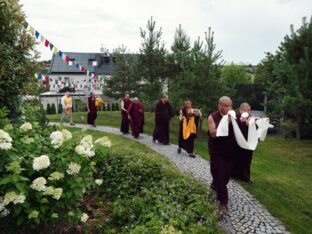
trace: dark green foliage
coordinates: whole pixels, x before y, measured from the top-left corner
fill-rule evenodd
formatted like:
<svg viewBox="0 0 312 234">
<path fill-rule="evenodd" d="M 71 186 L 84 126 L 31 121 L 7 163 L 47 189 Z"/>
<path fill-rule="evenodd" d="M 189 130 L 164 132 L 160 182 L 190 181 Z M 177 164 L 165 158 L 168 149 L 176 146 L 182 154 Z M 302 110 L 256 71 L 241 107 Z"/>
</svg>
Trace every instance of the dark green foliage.
<svg viewBox="0 0 312 234">
<path fill-rule="evenodd" d="M 1 108 L 0 109 L 0 129 L 3 129 L 5 125 L 9 124 L 8 115 L 9 112 L 7 108 L 3 107 Z"/>
<path fill-rule="evenodd" d="M 56 114 L 56 108 L 54 103 L 52 103 L 51 108 L 51 114 Z"/>
<path fill-rule="evenodd" d="M 51 106 L 49 102 L 47 105 L 47 114 L 51 114 Z"/>
<path fill-rule="evenodd" d="M 221 51 L 216 51 L 216 47 L 213 34 L 209 27 L 209 31 L 205 37 L 205 42 L 202 42 L 199 37 L 194 43 L 193 47 L 191 47 L 190 39 L 180 25 L 176 31 L 174 41 L 172 47 L 172 54 L 168 55 L 169 95 L 175 109 L 179 109 L 186 98 L 190 98 L 195 106 L 202 109 L 204 114 L 215 110 L 218 98 L 223 95 L 223 85 L 221 81 L 221 64 L 219 61 L 221 57 Z"/>
<path fill-rule="evenodd" d="M 113 102 L 111 105 L 111 110 L 114 111 L 115 111 L 115 104 Z"/>
<path fill-rule="evenodd" d="M 291 35 L 286 36 L 277 51 L 275 55 L 271 54 L 267 54 L 266 58 L 259 64 L 256 75 L 256 82 L 264 85 L 264 88 L 268 95 L 268 101 L 267 105 L 275 112 L 283 112 L 296 123 L 296 139 L 302 139 L 302 131 L 307 125 L 309 129 L 312 128 L 310 124 L 309 117 L 312 113 L 312 49 L 312 22 L 304 23 L 296 32 L 292 29 Z M 312 137 L 312 132 L 305 134 L 305 137 Z"/>
<path fill-rule="evenodd" d="M 118 101 L 116 104 L 115 102 L 115 110 L 118 111 L 120 110 Z"/>
<path fill-rule="evenodd" d="M 163 169 L 161 163 L 152 158 L 139 158 L 131 156 L 125 156 L 110 154 L 103 161 L 97 170 L 101 172 L 101 178 L 103 178 L 103 183 L 101 187 L 102 195 L 111 201 L 112 216 L 110 221 L 110 225 L 118 226 L 121 230 L 120 233 L 160 233 L 164 227 L 172 227 L 176 231 L 180 230 L 184 233 L 221 233 L 216 223 L 218 216 L 212 195 L 206 191 L 204 187 L 183 177 L 178 176 L 172 172 Z"/>
<path fill-rule="evenodd" d="M 106 111 L 107 109 L 107 111 L 111 111 L 110 104 L 111 103 L 107 103 Z"/>
<path fill-rule="evenodd" d="M 106 111 L 106 105 L 104 101 L 103 106 L 103 111 Z"/>
<path fill-rule="evenodd" d="M 18 117 L 20 114 L 19 108 L 21 103 L 21 95 L 37 93 L 36 89 L 37 85 L 35 81 L 34 72 L 38 70 L 37 66 L 34 59 L 31 54 L 32 49 L 35 42 L 30 35 L 26 33 L 23 25 L 25 21 L 25 16 L 21 9 L 21 6 L 18 0 L 6 1 L 8 0 L 0 0 L 0 58 L 0 107 L 6 107 L 9 111 L 9 117 L 13 119 Z"/>
<path fill-rule="evenodd" d="M 154 102 L 161 96 L 162 92 L 162 87 L 164 83 L 165 79 L 167 75 L 166 68 L 166 51 L 164 45 L 161 41 L 162 29 L 157 30 L 155 27 L 156 23 L 151 16 L 146 26 L 147 28 L 147 32 L 140 27 L 141 42 L 140 53 L 138 56 L 138 64 L 136 69 L 138 79 L 143 81 L 141 89 L 140 98 L 144 105 L 147 111 L 151 111 L 154 106 Z"/>
<path fill-rule="evenodd" d="M 58 114 L 61 114 L 63 112 L 61 103 L 59 103 L 58 106 Z"/>
<path fill-rule="evenodd" d="M 138 80 L 139 82 L 138 76 L 135 75 L 135 70 L 136 62 L 135 55 L 129 53 L 129 52 L 125 46 L 121 46 L 115 50 L 114 54 L 116 63 L 114 64 L 115 74 L 111 78 L 106 81 L 105 87 L 103 91 L 105 95 L 117 99 L 122 98 L 126 92 L 133 96 L 138 96 L 138 86 L 139 88 Z"/>
</svg>

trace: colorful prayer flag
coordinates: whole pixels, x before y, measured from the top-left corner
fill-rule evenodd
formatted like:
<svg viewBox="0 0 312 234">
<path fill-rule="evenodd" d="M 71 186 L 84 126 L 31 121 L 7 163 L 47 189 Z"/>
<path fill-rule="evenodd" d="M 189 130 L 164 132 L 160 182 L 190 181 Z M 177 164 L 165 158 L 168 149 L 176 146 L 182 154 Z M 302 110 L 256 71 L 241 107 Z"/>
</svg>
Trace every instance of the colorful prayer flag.
<svg viewBox="0 0 312 234">
<path fill-rule="evenodd" d="M 49 46 L 49 42 L 46 38 L 45 42 L 45 46 L 48 47 Z"/>
<path fill-rule="evenodd" d="M 38 40 L 40 33 L 37 31 L 35 31 L 35 35 Z"/>
</svg>

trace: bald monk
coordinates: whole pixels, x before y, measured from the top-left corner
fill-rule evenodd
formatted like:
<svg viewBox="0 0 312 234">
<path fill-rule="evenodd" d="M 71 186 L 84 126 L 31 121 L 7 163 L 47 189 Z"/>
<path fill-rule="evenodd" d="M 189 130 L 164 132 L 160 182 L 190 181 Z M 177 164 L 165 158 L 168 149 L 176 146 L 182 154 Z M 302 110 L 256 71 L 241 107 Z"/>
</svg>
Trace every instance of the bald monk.
<svg viewBox="0 0 312 234">
<path fill-rule="evenodd" d="M 241 180 L 250 183 L 252 183 L 250 179 L 250 169 L 252 158 L 253 151 L 251 150 L 247 150 L 242 148 L 237 145 L 237 149 L 235 154 L 235 158 L 233 162 L 232 177 L 235 179 Z M 237 118 L 237 123 L 245 139 L 248 140 L 248 122 L 251 117 L 251 106 L 247 103 L 243 103 L 240 105 L 239 112 L 236 116 Z"/>
<path fill-rule="evenodd" d="M 211 172 L 213 180 L 211 185 L 212 189 L 216 191 L 217 199 L 224 212 L 227 213 L 228 211 L 228 192 L 227 185 L 229 181 L 232 166 L 232 162 L 234 153 L 236 146 L 236 142 L 233 128 L 232 124 L 229 119 L 229 132 L 228 136 L 220 137 L 216 136 L 218 126 L 223 116 L 228 114 L 228 113 L 232 108 L 232 101 L 228 96 L 224 96 L 219 99 L 218 106 L 218 110 L 210 114 L 208 118 L 208 146 L 210 158 Z"/>
</svg>

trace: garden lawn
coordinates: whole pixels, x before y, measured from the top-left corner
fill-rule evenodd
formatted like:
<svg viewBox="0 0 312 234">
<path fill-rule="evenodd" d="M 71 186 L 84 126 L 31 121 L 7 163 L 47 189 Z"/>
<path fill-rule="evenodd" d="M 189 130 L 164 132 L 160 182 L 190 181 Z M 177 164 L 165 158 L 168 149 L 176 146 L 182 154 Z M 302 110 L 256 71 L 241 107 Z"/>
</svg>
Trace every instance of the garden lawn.
<svg viewBox="0 0 312 234">
<path fill-rule="evenodd" d="M 293 233 L 311 233 L 312 207 L 312 140 L 302 141 L 298 141 L 294 139 L 285 139 L 281 137 L 268 137 L 265 142 L 260 143 L 254 155 L 251 171 L 254 184 L 250 185 L 245 183 L 241 183 L 243 187 L 256 197 L 273 215 L 283 222 L 287 229 Z M 199 133 L 195 143 L 195 152 L 209 160 L 207 145 L 207 127 L 206 118 L 203 121 L 203 130 Z M 120 112 L 98 112 L 97 125 L 105 125 L 119 128 L 120 124 Z M 177 143 L 178 135 L 178 118 L 176 117 L 170 122 L 170 139 L 172 143 Z M 154 126 L 154 113 L 146 113 L 144 131 L 151 136 Z M 86 113 L 74 113 L 74 121 L 77 123 L 86 123 Z M 48 115 L 49 120 L 59 122 L 60 115 Z"/>
</svg>

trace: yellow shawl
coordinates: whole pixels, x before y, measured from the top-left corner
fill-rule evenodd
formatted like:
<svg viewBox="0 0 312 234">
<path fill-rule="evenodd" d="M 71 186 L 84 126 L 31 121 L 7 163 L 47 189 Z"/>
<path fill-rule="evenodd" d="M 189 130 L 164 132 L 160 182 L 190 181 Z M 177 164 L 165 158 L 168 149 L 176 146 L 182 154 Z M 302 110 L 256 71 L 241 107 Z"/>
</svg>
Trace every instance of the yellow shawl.
<svg viewBox="0 0 312 234">
<path fill-rule="evenodd" d="M 183 138 L 184 140 L 188 139 L 191 134 L 196 134 L 196 130 L 195 119 L 194 116 L 190 117 L 188 123 L 185 117 L 183 117 Z"/>
<path fill-rule="evenodd" d="M 72 98 L 70 97 L 65 96 L 64 101 L 64 103 L 66 107 L 66 115 L 69 116 L 70 116 L 71 108 L 67 108 L 67 106 L 71 106 L 72 104 Z"/>
</svg>

